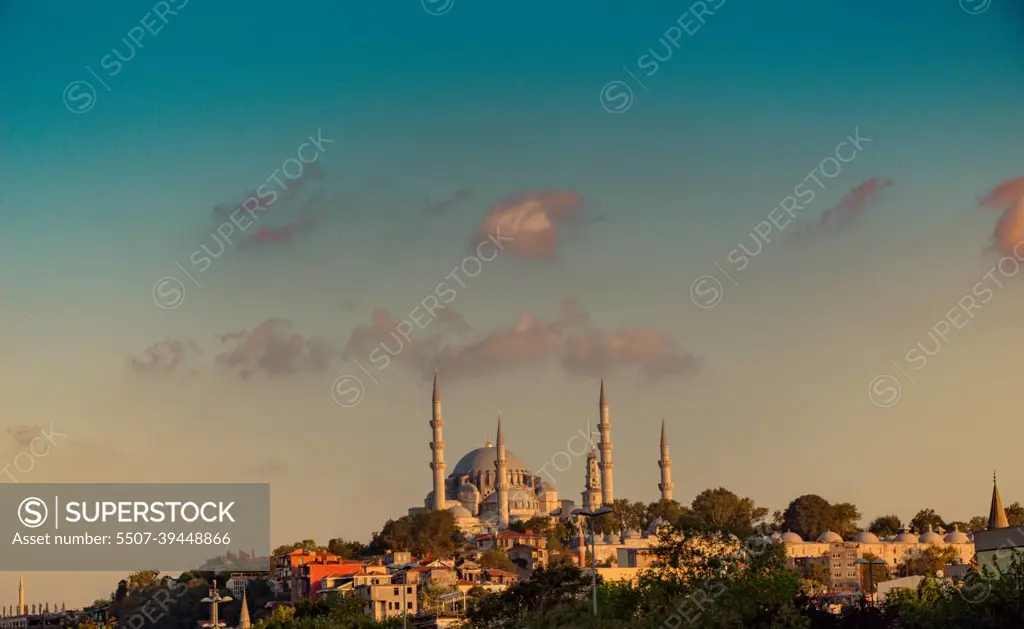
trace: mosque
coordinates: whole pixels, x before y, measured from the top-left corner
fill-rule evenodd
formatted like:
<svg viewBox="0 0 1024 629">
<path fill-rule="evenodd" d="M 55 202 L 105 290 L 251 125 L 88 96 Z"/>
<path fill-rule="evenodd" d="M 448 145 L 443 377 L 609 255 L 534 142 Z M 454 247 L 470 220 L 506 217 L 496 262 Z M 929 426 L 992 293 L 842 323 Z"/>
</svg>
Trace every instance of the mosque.
<svg viewBox="0 0 1024 629">
<path fill-rule="evenodd" d="M 436 369 L 433 384 L 432 440 L 430 444 L 433 487 L 424 500 L 424 507 L 409 508 L 409 515 L 428 509 L 447 510 L 454 516 L 456 524 L 464 533 L 492 532 L 507 529 L 510 522 L 525 520 L 535 516 L 568 517 L 576 507 L 572 500 L 560 500 L 556 489 L 542 478 L 532 473 L 522 460 L 506 448 L 499 412 L 496 445 L 488 439 L 485 445 L 462 456 L 447 477 L 442 432 L 444 424 Z M 588 455 L 585 488 L 581 493 L 583 509 L 594 509 L 613 502 L 613 469 L 610 412 L 602 379 L 599 397 L 599 443 Z M 672 500 L 671 463 L 663 422 L 660 460 L 661 482 L 658 486 L 663 499 Z"/>
</svg>

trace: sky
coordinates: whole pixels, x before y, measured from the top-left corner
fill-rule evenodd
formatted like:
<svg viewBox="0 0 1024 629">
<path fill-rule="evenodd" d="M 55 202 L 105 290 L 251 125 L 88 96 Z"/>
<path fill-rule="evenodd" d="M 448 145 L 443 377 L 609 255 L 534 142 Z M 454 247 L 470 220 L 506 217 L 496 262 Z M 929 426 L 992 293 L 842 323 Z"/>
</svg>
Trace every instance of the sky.
<svg viewBox="0 0 1024 629">
<path fill-rule="evenodd" d="M 291 4 L 193 1 L 69 3 L 58 10 L 23 0 L 0 1 L 0 218 L 2 396 L 7 437 L 2 455 L 13 461 L 42 429 L 64 435 L 16 476 L 18 482 L 267 482 L 272 486 L 272 544 L 337 537 L 362 540 L 422 502 L 430 488 L 430 372 L 439 368 L 448 466 L 487 440 L 501 410 L 507 447 L 536 471 L 546 465 L 561 498 L 581 499 L 586 456 L 561 456 L 573 435 L 595 429 L 600 378 L 606 378 L 613 428 L 616 498 L 657 500 L 659 427 L 666 419 L 676 500 L 687 503 L 704 488 L 723 486 L 774 511 L 807 492 L 859 506 L 866 522 L 888 512 L 908 520 L 922 507 L 961 521 L 987 512 L 993 467 L 1006 503 L 1024 499 L 1019 467 L 1019 386 L 1010 349 L 1023 341 L 1024 281 L 1007 239 L 1024 216 L 1013 192 L 978 206 L 1000 183 L 1021 177 L 1024 12 L 1008 0 L 759 3 L 719 0 L 694 3 L 526 0 L 511 5 L 455 0 L 362 3 L 303 0 Z M 44 589 L 80 606 L 113 591 L 120 573 L 26 573 L 29 603 Z M 18 573 L 0 574 L 0 604 L 16 604 Z"/>
</svg>

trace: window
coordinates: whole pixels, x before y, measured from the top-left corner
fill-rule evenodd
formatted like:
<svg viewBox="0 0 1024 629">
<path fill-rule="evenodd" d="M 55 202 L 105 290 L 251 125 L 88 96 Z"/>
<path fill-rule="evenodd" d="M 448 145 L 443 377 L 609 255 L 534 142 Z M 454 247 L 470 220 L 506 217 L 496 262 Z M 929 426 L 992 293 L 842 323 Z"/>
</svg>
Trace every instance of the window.
<svg viewBox="0 0 1024 629">
<path fill-rule="evenodd" d="M 395 587 L 393 593 L 394 596 L 398 596 L 399 594 L 399 588 Z"/>
<path fill-rule="evenodd" d="M 413 593 L 412 591 L 412 587 L 407 587 L 406 589 L 406 593 L 411 595 Z"/>
<path fill-rule="evenodd" d="M 407 609 L 410 609 L 410 611 L 413 607 L 413 603 L 411 602 L 407 602 Z"/>
</svg>

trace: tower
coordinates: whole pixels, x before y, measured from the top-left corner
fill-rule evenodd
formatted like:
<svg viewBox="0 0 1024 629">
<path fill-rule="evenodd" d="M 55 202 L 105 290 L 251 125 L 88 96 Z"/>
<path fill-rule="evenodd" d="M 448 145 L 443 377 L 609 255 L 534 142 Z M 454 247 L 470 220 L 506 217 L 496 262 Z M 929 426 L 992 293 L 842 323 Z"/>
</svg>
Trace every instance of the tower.
<svg viewBox="0 0 1024 629">
<path fill-rule="evenodd" d="M 661 500 L 672 500 L 672 492 L 674 485 L 671 480 L 671 460 L 669 452 L 669 447 L 667 439 L 665 423 L 664 418 L 662 421 L 660 447 L 661 456 L 658 464 L 661 471 L 661 481 L 658 486 L 661 493 Z"/>
<path fill-rule="evenodd" d="M 433 378 L 433 393 L 432 398 L 433 410 L 430 425 L 432 429 L 432 439 L 430 446 L 432 453 L 432 461 L 430 465 L 433 476 L 433 490 L 434 500 L 433 509 L 438 510 L 446 509 L 445 481 L 445 473 L 446 465 L 444 461 L 444 452 L 445 444 L 442 437 L 443 419 L 442 420 L 441 402 L 439 394 L 437 371 L 435 367 Z"/>
<path fill-rule="evenodd" d="M 500 410 L 498 416 L 497 439 L 497 457 L 495 462 L 496 474 L 496 484 L 498 508 L 499 526 L 499 530 L 507 530 L 509 522 L 509 510 L 508 495 L 509 485 L 507 465 L 505 443 L 503 435 Z"/>
<path fill-rule="evenodd" d="M 996 482 L 996 475 L 994 471 L 993 476 L 993 489 L 987 530 L 1006 528 L 1010 526 L 1003 506 Z"/>
<path fill-rule="evenodd" d="M 24 586 L 23 577 L 19 577 L 18 610 L 18 615 L 25 615 L 27 611 L 25 604 L 25 590 Z"/>
<path fill-rule="evenodd" d="M 244 590 L 241 604 L 241 608 L 239 625 L 239 629 L 251 629 L 251 624 L 247 602 L 246 592 Z"/>
<path fill-rule="evenodd" d="M 599 443 L 600 455 L 600 461 L 599 466 L 601 473 L 602 503 L 610 506 L 613 502 L 613 469 L 610 415 L 606 397 L 604 382 L 602 377 L 601 383 L 599 407 L 600 411 L 600 421 L 599 425 L 600 439 Z"/>
<path fill-rule="evenodd" d="M 592 511 L 602 507 L 602 493 L 601 474 L 598 463 L 596 450 L 592 448 L 589 453 L 587 459 L 587 468 L 585 482 L 585 488 L 582 494 L 582 503 L 585 510 Z"/>
</svg>

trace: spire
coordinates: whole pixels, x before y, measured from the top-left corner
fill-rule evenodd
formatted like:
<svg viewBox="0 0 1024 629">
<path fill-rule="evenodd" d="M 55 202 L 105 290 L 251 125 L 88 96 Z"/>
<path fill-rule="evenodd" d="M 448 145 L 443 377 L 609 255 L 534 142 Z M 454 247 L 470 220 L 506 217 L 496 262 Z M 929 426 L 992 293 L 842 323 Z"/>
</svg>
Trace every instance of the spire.
<svg viewBox="0 0 1024 629">
<path fill-rule="evenodd" d="M 28 612 L 25 603 L 25 591 L 23 577 L 19 577 L 19 593 L 18 614 L 23 615 Z"/>
<path fill-rule="evenodd" d="M 600 393 L 599 406 L 603 407 L 607 405 L 607 400 L 605 390 L 604 381 L 602 377 L 600 385 Z"/>
<path fill-rule="evenodd" d="M 250 629 L 251 625 L 247 602 L 246 592 L 244 590 L 241 605 L 241 612 L 239 624 L 239 629 Z"/>
<path fill-rule="evenodd" d="M 1010 526 L 1003 506 L 996 482 L 996 475 L 994 471 L 993 476 L 993 490 L 987 530 L 1006 528 Z"/>
<path fill-rule="evenodd" d="M 658 461 L 658 465 L 661 471 L 658 487 L 661 493 L 661 500 L 672 500 L 674 485 L 671 478 L 671 460 L 664 417 L 662 420 L 660 446 L 660 457 Z"/>
<path fill-rule="evenodd" d="M 666 427 L 664 418 L 663 417 L 661 427 L 661 431 L 660 444 L 661 448 L 667 448 L 668 444 L 666 432 Z"/>
<path fill-rule="evenodd" d="M 433 388 L 432 401 L 435 403 L 441 402 L 440 398 L 438 384 L 438 376 L 436 366 L 433 371 Z"/>
<path fill-rule="evenodd" d="M 503 447 L 505 444 L 502 429 L 502 420 L 500 411 L 498 411 L 497 438 L 496 436 L 498 447 Z"/>
</svg>

